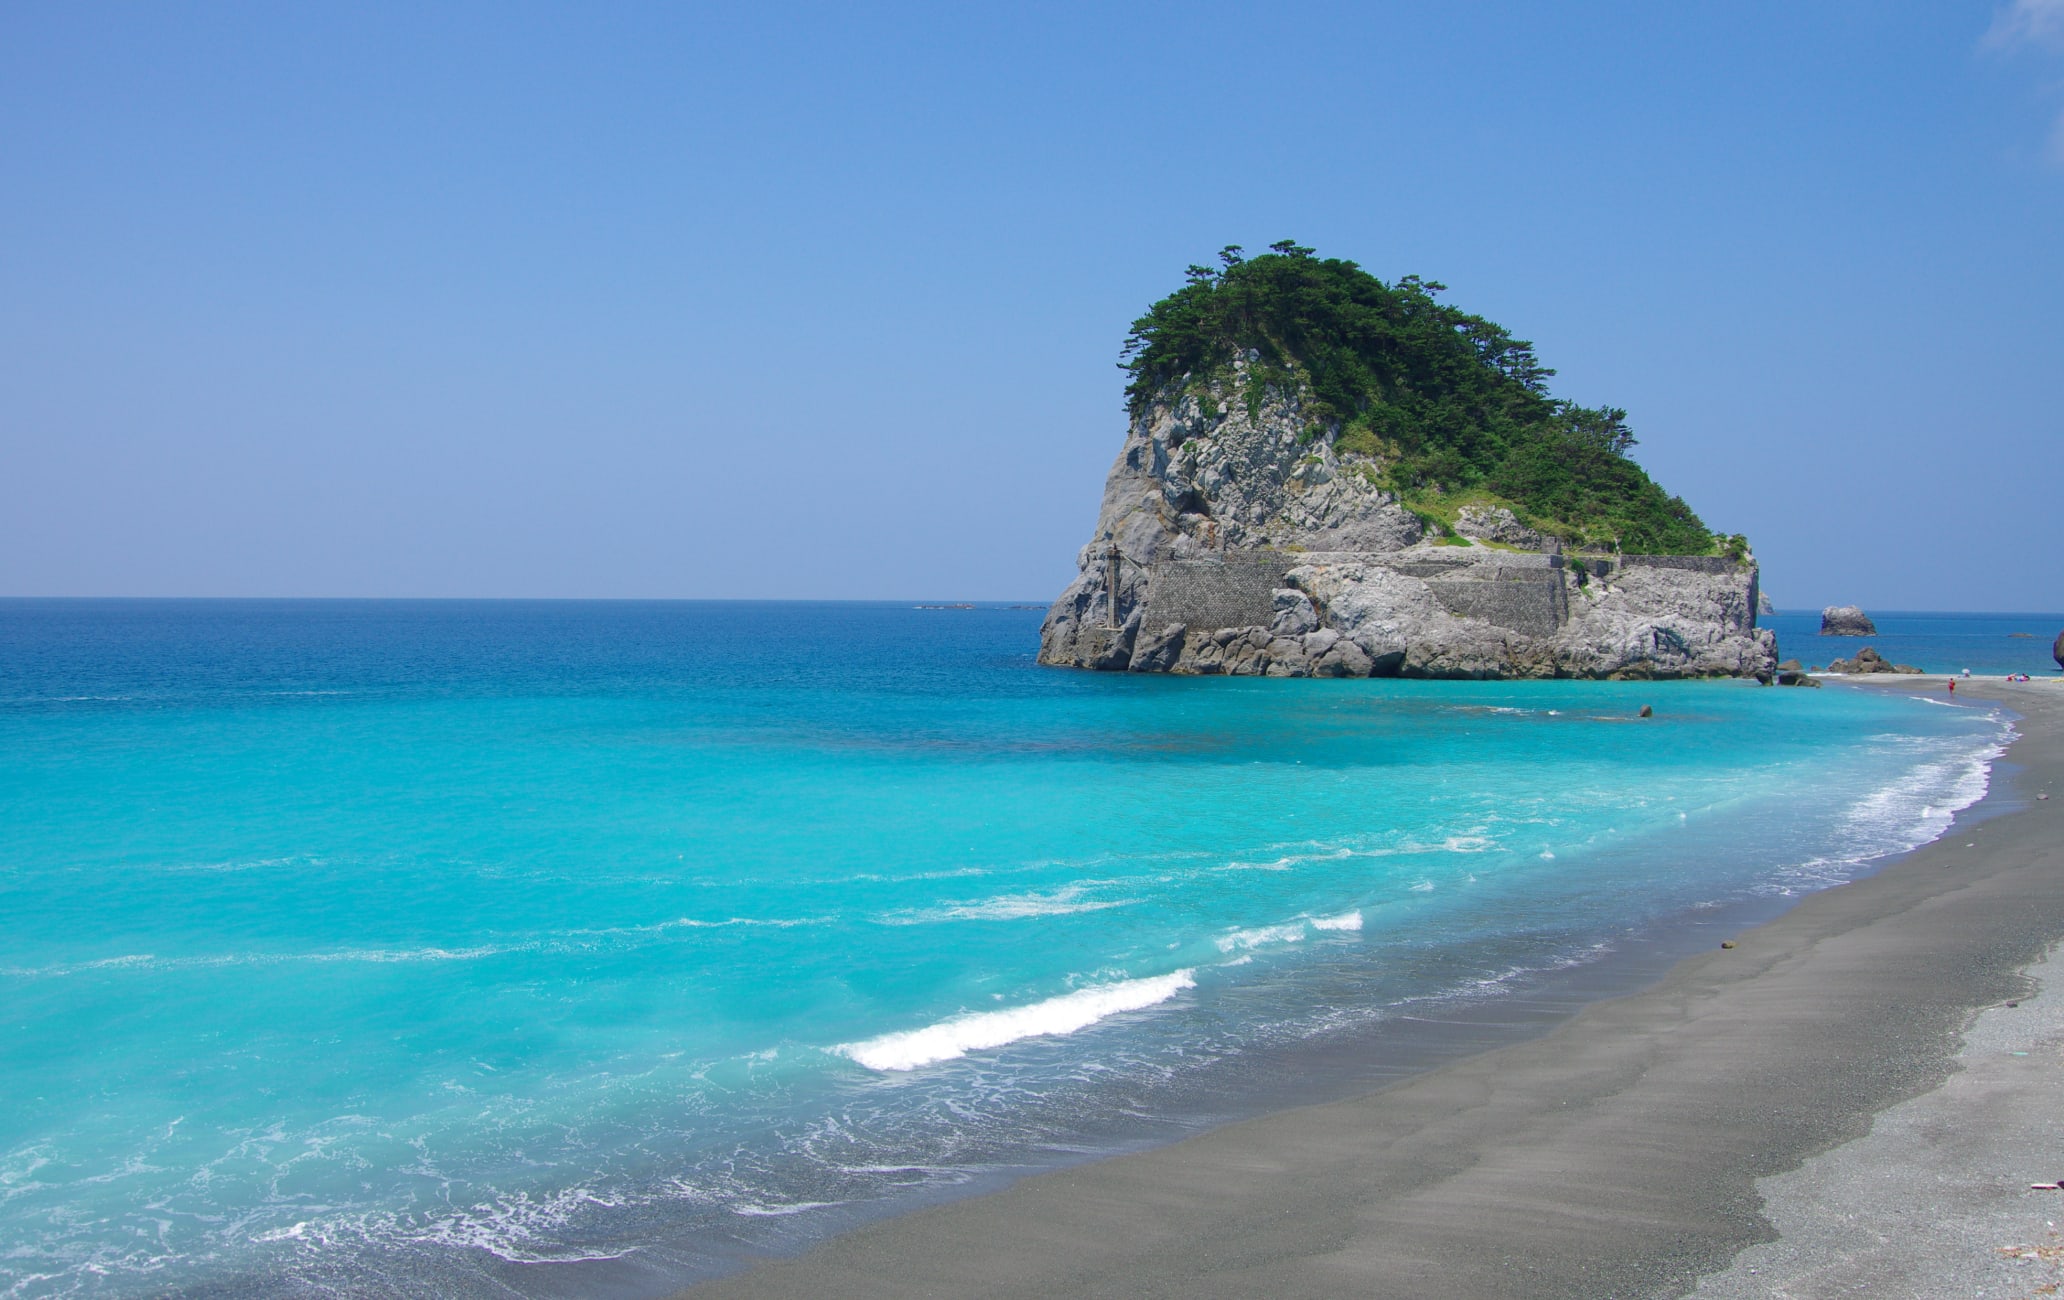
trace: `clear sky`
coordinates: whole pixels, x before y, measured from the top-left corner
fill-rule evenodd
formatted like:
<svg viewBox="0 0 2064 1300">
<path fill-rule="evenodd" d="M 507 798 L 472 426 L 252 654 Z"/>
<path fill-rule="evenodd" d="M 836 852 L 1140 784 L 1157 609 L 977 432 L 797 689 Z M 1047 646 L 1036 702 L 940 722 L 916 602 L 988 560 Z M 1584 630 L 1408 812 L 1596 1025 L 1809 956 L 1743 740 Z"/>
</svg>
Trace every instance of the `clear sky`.
<svg viewBox="0 0 2064 1300">
<path fill-rule="evenodd" d="M 0 594 L 1051 598 L 1071 575 L 1124 429 L 1117 351 L 1130 320 L 1222 245 L 1294 238 L 1383 275 L 1439 278 L 1453 301 L 1535 341 L 1561 396 L 1628 408 L 1644 465 L 1718 529 L 1749 534 L 1780 606 L 2064 610 L 2064 0 L 1383 4 L 116 5 L 19 2 L 0 7 Z"/>
</svg>

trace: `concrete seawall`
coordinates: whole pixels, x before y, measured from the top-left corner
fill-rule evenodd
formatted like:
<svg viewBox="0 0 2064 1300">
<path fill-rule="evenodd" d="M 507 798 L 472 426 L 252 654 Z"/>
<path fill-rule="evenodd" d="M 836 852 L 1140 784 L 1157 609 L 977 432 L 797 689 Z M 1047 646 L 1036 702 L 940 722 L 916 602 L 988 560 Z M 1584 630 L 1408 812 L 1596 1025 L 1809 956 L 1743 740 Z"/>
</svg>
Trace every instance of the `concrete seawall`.
<svg viewBox="0 0 2064 1300">
<path fill-rule="evenodd" d="M 1269 624 L 1274 615 L 1273 592 L 1289 585 L 1287 574 L 1301 565 L 1350 563 L 1389 570 L 1421 580 L 1449 612 L 1531 636 L 1551 637 L 1568 622 L 1570 569 L 1562 555 L 1452 547 L 1453 554 L 1259 551 L 1229 554 L 1222 560 L 1166 562 L 1149 565 L 1141 627 L 1150 631 L 1180 622 L 1196 633 Z M 1732 563 L 1715 557 L 1621 556 L 1585 560 L 1591 574 L 1637 564 L 1723 573 Z"/>
</svg>

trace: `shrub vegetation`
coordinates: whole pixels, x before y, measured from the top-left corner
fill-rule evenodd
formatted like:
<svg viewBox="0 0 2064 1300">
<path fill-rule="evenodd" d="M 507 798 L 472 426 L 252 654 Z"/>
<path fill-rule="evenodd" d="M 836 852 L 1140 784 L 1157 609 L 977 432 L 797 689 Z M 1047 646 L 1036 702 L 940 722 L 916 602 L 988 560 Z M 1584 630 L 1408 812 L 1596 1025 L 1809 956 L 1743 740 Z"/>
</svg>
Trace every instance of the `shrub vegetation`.
<svg viewBox="0 0 2064 1300">
<path fill-rule="evenodd" d="M 1445 285 L 1411 276 L 1387 284 L 1348 260 L 1316 258 L 1312 249 L 1285 241 L 1250 259 L 1235 245 L 1220 252 L 1221 268 L 1190 266 L 1187 283 L 1133 323 L 1120 362 L 1131 374 L 1127 401 L 1135 414 L 1172 390 L 1189 390 L 1208 404 L 1212 387 L 1228 393 L 1236 358 L 1249 357 L 1245 387 L 1232 396 L 1254 413 L 1270 386 L 1306 392 L 1307 437 L 1329 437 L 1339 453 L 1366 458 L 1378 480 L 1435 523 L 1450 522 L 1462 503 L 1504 504 L 1530 524 L 1578 544 L 1619 544 L 1626 552 L 1709 555 L 1720 548 L 1716 538 L 1680 498 L 1664 493 L 1626 453 L 1635 443 L 1623 409 L 1584 407 L 1552 397 L 1533 347 L 1496 324 L 1437 300 Z"/>
</svg>

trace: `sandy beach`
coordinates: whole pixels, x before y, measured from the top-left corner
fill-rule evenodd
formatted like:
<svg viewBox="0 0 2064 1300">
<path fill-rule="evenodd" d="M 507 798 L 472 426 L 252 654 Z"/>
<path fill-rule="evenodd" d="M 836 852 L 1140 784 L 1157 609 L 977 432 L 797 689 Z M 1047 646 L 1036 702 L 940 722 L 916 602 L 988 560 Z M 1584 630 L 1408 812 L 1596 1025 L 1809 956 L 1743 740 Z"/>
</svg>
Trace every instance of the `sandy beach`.
<svg viewBox="0 0 2064 1300">
<path fill-rule="evenodd" d="M 806 1253 L 691 1289 L 692 1297 L 883 1296 L 1199 1296 L 1596 1297 L 1685 1295 L 1740 1296 L 2017 1294 L 2052 1280 L 2064 1193 L 2026 1190 L 2059 1177 L 2057 1064 L 2064 1016 L 2027 973 L 2064 934 L 2064 727 L 2064 684 L 1960 682 L 1956 698 L 2005 702 L 2023 721 L 1988 795 L 1939 840 L 1736 937 L 1735 946 L 1685 960 L 1650 989 L 1590 1006 L 1548 1035 L 1467 1058 L 1364 1096 L 1236 1123 L 1160 1149 L 1028 1178 L 1005 1190 L 862 1227 Z M 1945 692 L 1945 678 L 1904 677 L 1828 688 Z"/>
</svg>

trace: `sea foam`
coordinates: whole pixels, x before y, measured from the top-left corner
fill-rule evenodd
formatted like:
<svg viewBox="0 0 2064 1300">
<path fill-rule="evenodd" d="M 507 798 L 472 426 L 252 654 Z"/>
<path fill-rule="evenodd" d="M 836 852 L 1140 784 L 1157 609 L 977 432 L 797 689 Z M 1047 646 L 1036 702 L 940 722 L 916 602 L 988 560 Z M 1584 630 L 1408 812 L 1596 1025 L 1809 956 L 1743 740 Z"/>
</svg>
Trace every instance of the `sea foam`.
<svg viewBox="0 0 2064 1300">
<path fill-rule="evenodd" d="M 1196 985 L 1192 970 L 1184 969 L 1165 975 L 1090 987 L 1025 1006 L 1005 1010 L 962 1014 L 917 1030 L 893 1033 L 839 1046 L 833 1050 L 872 1070 L 906 1071 L 1029 1038 L 1070 1034 L 1115 1014 L 1150 1007 Z"/>
</svg>

